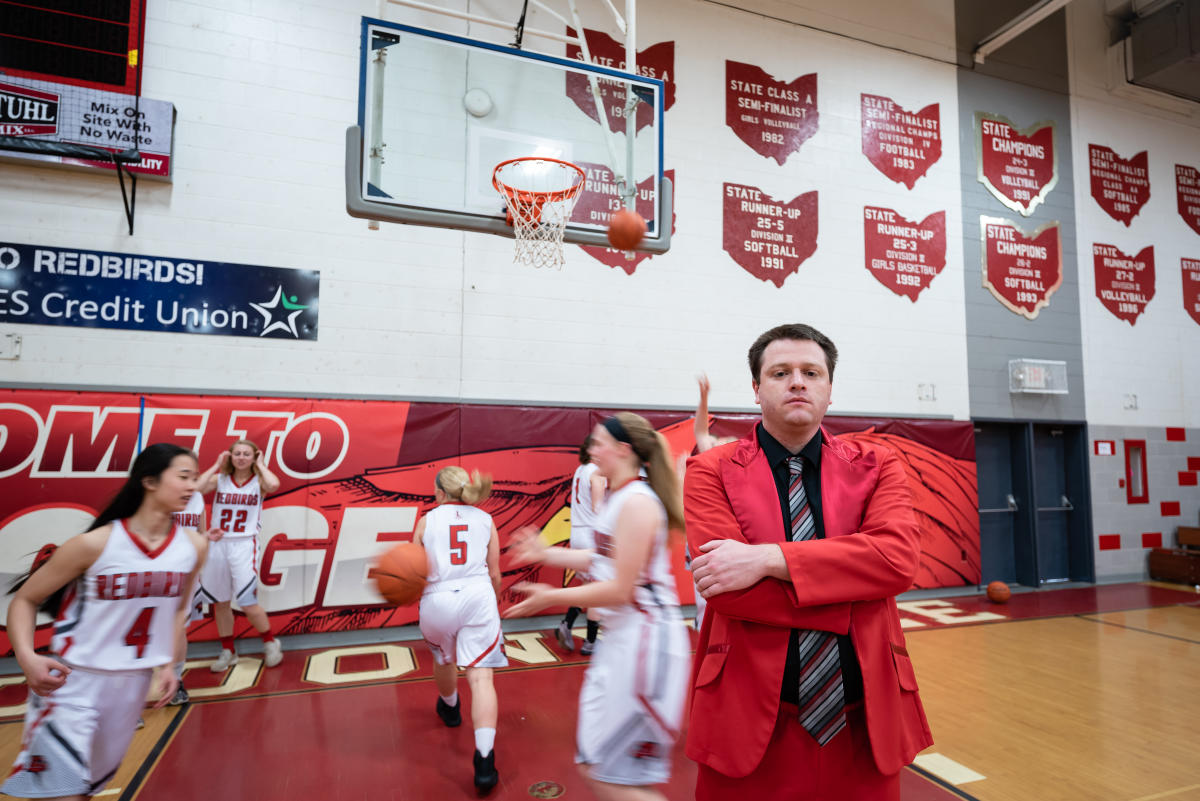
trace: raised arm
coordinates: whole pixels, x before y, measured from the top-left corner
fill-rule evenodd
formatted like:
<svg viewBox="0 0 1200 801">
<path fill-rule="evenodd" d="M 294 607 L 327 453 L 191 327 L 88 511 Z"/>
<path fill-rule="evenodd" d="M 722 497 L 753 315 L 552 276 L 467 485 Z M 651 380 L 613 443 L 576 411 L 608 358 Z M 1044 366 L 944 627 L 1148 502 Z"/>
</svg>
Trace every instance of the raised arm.
<svg viewBox="0 0 1200 801">
<path fill-rule="evenodd" d="M 219 473 L 230 457 L 229 450 L 222 451 L 215 463 L 198 477 L 197 482 L 196 492 L 205 495 L 215 490 Z"/>
<path fill-rule="evenodd" d="M 255 461 L 255 468 L 259 476 L 261 489 L 264 496 L 276 492 L 279 488 L 281 483 L 279 478 L 266 466 L 262 451 L 259 451 Z"/>
</svg>

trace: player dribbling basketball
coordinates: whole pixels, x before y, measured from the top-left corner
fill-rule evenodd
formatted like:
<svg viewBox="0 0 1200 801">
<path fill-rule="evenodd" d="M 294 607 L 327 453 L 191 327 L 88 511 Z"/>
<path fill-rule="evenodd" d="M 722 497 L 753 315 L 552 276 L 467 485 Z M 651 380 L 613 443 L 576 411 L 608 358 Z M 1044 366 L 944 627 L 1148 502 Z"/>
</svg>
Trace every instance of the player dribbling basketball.
<svg viewBox="0 0 1200 801">
<path fill-rule="evenodd" d="M 542 584 L 518 584 L 514 589 L 529 596 L 508 610 L 508 617 L 529 616 L 547 607 L 563 604 L 599 609 L 605 633 L 589 665 L 580 695 L 576 758 L 598 799 L 666 798 L 651 787 L 668 781 L 672 750 L 680 729 L 689 668 L 690 641 L 681 616 L 669 562 L 668 527 L 683 530 L 681 498 L 667 443 L 642 416 L 622 412 L 597 425 L 592 434 L 591 457 L 608 481 L 609 495 L 595 526 L 595 552 L 543 547 L 535 528 L 524 529 L 514 549 L 518 561 L 538 561 L 550 566 L 589 570 L 594 582 L 578 587 L 559 589 Z"/>
<path fill-rule="evenodd" d="M 1 792 L 18 797 L 80 799 L 99 793 L 115 774 L 131 740 L 153 679 L 157 706 L 165 705 L 175 692 L 178 680 L 170 667 L 177 641 L 176 632 L 184 625 L 195 580 L 209 544 L 203 535 L 176 526 L 171 513 L 182 510 L 196 489 L 196 458 L 184 448 L 159 442 L 138 454 L 126 483 L 87 531 L 68 540 L 19 586 L 9 608 L 7 623 L 12 647 L 30 688 L 20 755 Z M 49 656 L 34 652 L 35 613 L 43 605 L 58 612 Z"/>
<path fill-rule="evenodd" d="M 413 541 L 425 547 L 431 570 L 420 602 L 419 621 L 422 634 L 434 655 L 434 679 L 440 696 L 436 704 L 437 714 L 448 727 L 462 724 L 457 685 L 457 665 L 464 665 L 472 696 L 471 719 L 475 733 L 474 780 L 477 791 L 486 793 L 498 784 L 494 746 L 499 705 L 493 682 L 493 668 L 508 666 L 503 650 L 497 599 L 501 581 L 498 532 L 490 515 L 474 505 L 489 497 L 492 479 L 476 472 L 472 477 L 462 467 L 454 466 L 441 469 L 435 478 L 435 507 L 418 522 Z"/>
</svg>

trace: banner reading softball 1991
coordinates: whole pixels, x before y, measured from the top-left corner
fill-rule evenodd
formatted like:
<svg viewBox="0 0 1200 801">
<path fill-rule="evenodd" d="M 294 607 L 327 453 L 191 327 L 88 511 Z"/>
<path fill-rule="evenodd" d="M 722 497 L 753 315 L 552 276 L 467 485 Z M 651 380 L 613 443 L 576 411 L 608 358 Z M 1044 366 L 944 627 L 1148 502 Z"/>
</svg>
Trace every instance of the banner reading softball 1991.
<svg viewBox="0 0 1200 801">
<path fill-rule="evenodd" d="M 196 259 L 94 251 L 0 242 L 0 323 L 31 324 L 233 336 L 317 340 L 319 275 L 317 271 L 228 263 Z"/>
<path fill-rule="evenodd" d="M 493 475 L 493 493 L 480 506 L 494 518 L 500 534 L 503 609 L 520 600 L 511 588 L 520 581 L 535 580 L 562 585 L 564 572 L 537 565 L 512 565 L 506 554 L 512 535 L 524 525 L 537 526 L 548 543 L 566 543 L 570 532 L 569 490 L 582 439 L 607 412 L 577 408 L 534 408 L 456 404 L 12 390 L 0 392 L 0 432 L 0 583 L 27 572 L 37 552 L 85 530 L 123 480 L 141 443 L 172 442 L 194 450 L 205 469 L 237 438 L 251 439 L 262 449 L 266 465 L 281 479 L 281 489 L 266 499 L 258 541 L 259 599 L 277 633 L 285 635 L 406 625 L 416 621 L 417 607 L 387 607 L 366 574 L 372 562 L 393 543 L 411 540 L 418 519 L 434 506 L 434 479 L 440 468 L 454 464 Z M 839 435 L 870 440 L 895 450 L 905 465 L 922 529 L 922 561 L 916 581 L 917 587 L 960 586 L 979 581 L 979 536 L 971 422 L 834 419 L 826 426 Z M 693 419 L 689 412 L 642 412 L 680 455 L 694 448 Z M 683 567 L 682 538 L 676 538 L 672 561 L 681 600 L 689 604 L 694 597 L 690 575 Z M 715 418 L 712 429 L 721 436 L 751 432 L 756 417 L 725 415 Z M 208 616 L 190 627 L 192 640 L 214 639 L 215 623 Z M 12 596 L 0 594 L 0 622 Z M 6 637 L 0 633 L 0 656 L 10 650 Z"/>
</svg>

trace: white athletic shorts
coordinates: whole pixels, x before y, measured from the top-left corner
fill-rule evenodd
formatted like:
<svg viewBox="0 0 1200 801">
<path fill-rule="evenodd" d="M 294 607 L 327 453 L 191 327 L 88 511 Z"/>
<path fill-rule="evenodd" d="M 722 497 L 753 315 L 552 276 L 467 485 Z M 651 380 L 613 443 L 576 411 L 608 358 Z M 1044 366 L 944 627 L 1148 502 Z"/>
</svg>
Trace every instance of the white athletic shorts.
<svg viewBox="0 0 1200 801">
<path fill-rule="evenodd" d="M 670 778 L 671 752 L 681 727 L 690 666 L 690 639 L 677 607 L 666 607 L 607 616 L 602 622 L 605 634 L 593 653 L 580 694 L 576 762 L 591 765 L 591 778 L 612 784 L 642 786 L 665 783 Z"/>
<path fill-rule="evenodd" d="M 578 527 L 572 525 L 570 536 L 570 547 L 575 550 L 595 550 L 594 532 L 590 527 L 584 526 Z M 589 573 L 586 569 L 577 571 L 576 575 L 580 581 L 585 583 L 591 580 Z"/>
<path fill-rule="evenodd" d="M 149 669 L 125 671 L 98 671 L 72 666 L 72 671 L 63 686 L 47 697 L 29 693 L 21 749 L 11 774 L 0 790 L 10 796 L 36 798 L 97 794 L 116 773 L 135 731 L 147 697 L 153 671 Z"/>
<path fill-rule="evenodd" d="M 208 554 L 201 576 L 201 596 L 204 602 L 213 603 L 235 600 L 240 608 L 257 604 L 258 575 L 257 570 L 257 537 L 231 538 L 227 536 L 217 541 L 209 543 Z"/>
<path fill-rule="evenodd" d="M 453 588 L 427 588 L 419 603 L 419 622 L 421 633 L 429 646 L 437 663 L 443 665 L 453 662 L 462 667 L 505 667 L 508 663 L 502 647 L 501 623 L 495 593 L 489 580 L 475 581 Z"/>
</svg>

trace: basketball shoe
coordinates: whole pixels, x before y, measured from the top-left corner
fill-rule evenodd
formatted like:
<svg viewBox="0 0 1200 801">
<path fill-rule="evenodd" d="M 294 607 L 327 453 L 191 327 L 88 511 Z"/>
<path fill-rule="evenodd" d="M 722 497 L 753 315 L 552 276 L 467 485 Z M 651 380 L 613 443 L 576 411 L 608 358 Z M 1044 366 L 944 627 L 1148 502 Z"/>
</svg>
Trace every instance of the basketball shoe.
<svg viewBox="0 0 1200 801">
<path fill-rule="evenodd" d="M 461 700 L 452 707 L 447 704 L 439 697 L 436 706 L 436 710 L 439 717 L 447 727 L 456 727 L 460 726 L 462 721 L 461 712 Z"/>
<path fill-rule="evenodd" d="M 555 631 L 556 638 L 562 648 L 568 653 L 574 651 L 574 644 L 573 635 L 570 628 L 565 620 L 560 622 Z"/>
<path fill-rule="evenodd" d="M 264 644 L 264 663 L 266 667 L 273 667 L 278 665 L 282 660 L 282 651 L 281 646 L 278 640 L 272 640 Z"/>
<path fill-rule="evenodd" d="M 499 779 L 498 772 L 495 767 L 495 749 L 491 750 L 484 758 L 476 748 L 473 758 L 474 770 L 474 782 L 477 792 L 482 795 L 491 791 L 498 783 Z"/>
<path fill-rule="evenodd" d="M 210 666 L 210 671 L 217 673 L 223 672 L 238 662 L 238 655 L 233 651 L 229 649 L 222 649 L 221 653 L 217 660 Z"/>
</svg>

